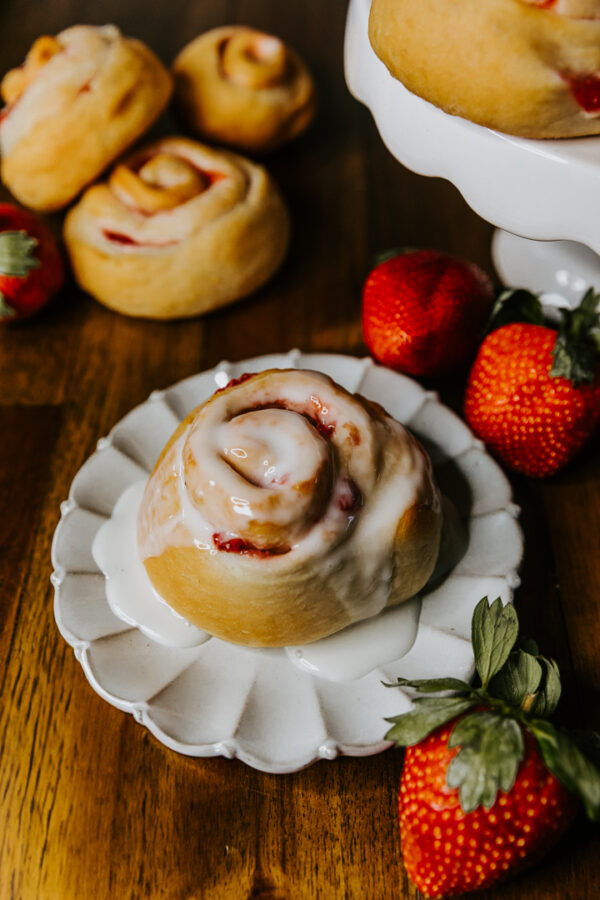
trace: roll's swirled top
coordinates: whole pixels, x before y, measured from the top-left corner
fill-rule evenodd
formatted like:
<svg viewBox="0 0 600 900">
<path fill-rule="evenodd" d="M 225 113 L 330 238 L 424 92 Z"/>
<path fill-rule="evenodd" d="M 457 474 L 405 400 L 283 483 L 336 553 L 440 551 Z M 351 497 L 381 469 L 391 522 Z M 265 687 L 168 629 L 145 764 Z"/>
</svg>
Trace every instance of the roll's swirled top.
<svg viewBox="0 0 600 900">
<path fill-rule="evenodd" d="M 37 209 L 57 209 L 65 205 L 148 127 L 165 107 L 172 90 L 172 77 L 151 50 L 140 41 L 123 36 L 115 25 L 98 26 L 76 25 L 53 36 L 43 36 L 36 40 L 22 65 L 6 73 L 0 88 L 5 107 L 0 115 L 0 148 L 2 155 L 2 177 L 13 194 L 22 202 Z"/>
<path fill-rule="evenodd" d="M 184 138 L 175 137 L 161 140 L 140 150 L 115 167 L 106 183 L 93 186 L 85 196 L 85 207 L 79 221 L 79 235 L 94 245 L 118 253 L 152 253 L 173 245 L 204 229 L 250 197 L 262 181 L 263 170 L 243 159 Z"/>
<path fill-rule="evenodd" d="M 66 101 L 73 101 L 87 89 L 98 72 L 108 63 L 116 45 L 121 38 L 120 32 L 114 24 L 99 27 L 87 26 L 74 26 L 54 36 L 43 35 L 34 42 L 22 66 L 8 71 L 0 84 L 0 93 L 6 105 L 0 133 L 2 152 L 7 155 L 22 136 L 40 121 L 62 113 Z M 69 92 L 65 98 L 65 89 Z"/>
<path fill-rule="evenodd" d="M 183 118 L 190 128 L 201 136 L 253 153 L 269 152 L 302 132 L 312 119 L 316 106 L 314 83 L 306 65 L 288 45 L 275 36 L 243 26 L 229 26 L 215 29 L 199 36 L 181 51 L 174 63 L 175 97 Z"/>
</svg>

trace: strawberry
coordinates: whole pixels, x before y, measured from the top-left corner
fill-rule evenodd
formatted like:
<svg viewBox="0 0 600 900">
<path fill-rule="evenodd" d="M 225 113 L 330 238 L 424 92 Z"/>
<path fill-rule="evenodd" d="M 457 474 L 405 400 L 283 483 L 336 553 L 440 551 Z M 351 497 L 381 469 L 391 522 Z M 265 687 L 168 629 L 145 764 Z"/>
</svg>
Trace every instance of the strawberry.
<svg viewBox="0 0 600 900">
<path fill-rule="evenodd" d="M 572 736 L 548 722 L 560 698 L 560 676 L 555 662 L 540 656 L 534 641 L 518 641 L 518 621 L 514 606 L 485 598 L 475 608 L 472 625 L 473 650 L 480 684 L 474 686 L 453 677 L 414 681 L 399 678 L 395 686 L 409 687 L 421 693 L 455 692 L 453 696 L 417 697 L 411 712 L 388 720 L 394 724 L 385 737 L 407 747 L 399 792 L 399 815 L 403 859 L 410 878 L 428 898 L 448 897 L 491 886 L 537 861 L 560 837 L 573 820 L 582 803 L 590 819 L 600 822 L 600 771 L 590 757 L 597 755 L 600 738 L 596 734 Z"/>
<path fill-rule="evenodd" d="M 410 250 L 385 257 L 370 273 L 364 285 L 362 303 L 362 319 L 364 339 L 374 357 L 391 368 L 413 375 L 428 376 L 451 372 L 467 365 L 473 357 L 489 316 L 494 297 L 493 285 L 488 276 L 476 265 L 433 250 Z"/>
<path fill-rule="evenodd" d="M 598 295 L 589 289 L 576 310 L 564 310 L 559 330 L 544 323 L 539 300 L 523 291 L 509 292 L 499 299 L 499 312 L 506 318 L 508 314 L 502 304 L 525 300 L 528 309 L 525 315 L 534 321 L 507 323 L 488 334 L 482 343 L 470 373 L 465 396 L 465 416 L 472 429 L 506 465 L 529 476 L 542 477 L 554 474 L 573 458 L 595 430 L 600 420 L 600 361 Z"/>
<path fill-rule="evenodd" d="M 420 744 L 407 749 L 399 799 L 399 811 L 403 858 L 407 871 L 422 892 L 431 897 L 442 897 L 490 886 L 505 876 L 516 873 L 527 860 L 534 859 L 553 845 L 569 825 L 577 808 L 576 801 L 546 767 L 532 737 L 525 733 L 525 751 L 515 783 L 509 793 L 503 794 L 489 811 L 482 806 L 466 814 L 460 805 L 458 790 L 449 788 L 446 781 L 449 768 L 459 750 L 447 747 L 455 722 L 436 731 Z M 427 790 L 420 787 L 423 782 L 427 784 Z"/>
<path fill-rule="evenodd" d="M 63 267 L 60 253 L 52 235 L 45 225 L 34 215 L 9 204 L 0 204 L 0 321 L 29 317 L 39 310 L 63 284 Z"/>
</svg>

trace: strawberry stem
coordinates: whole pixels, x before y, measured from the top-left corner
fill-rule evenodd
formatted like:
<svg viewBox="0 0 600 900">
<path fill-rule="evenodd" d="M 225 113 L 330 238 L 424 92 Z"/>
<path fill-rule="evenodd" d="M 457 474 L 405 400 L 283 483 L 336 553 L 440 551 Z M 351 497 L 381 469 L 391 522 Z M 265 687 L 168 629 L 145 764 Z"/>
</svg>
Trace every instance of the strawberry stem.
<svg viewBox="0 0 600 900">
<path fill-rule="evenodd" d="M 521 708 L 524 713 L 528 713 L 531 709 L 534 703 L 538 693 L 528 693 L 523 701 Z"/>
</svg>

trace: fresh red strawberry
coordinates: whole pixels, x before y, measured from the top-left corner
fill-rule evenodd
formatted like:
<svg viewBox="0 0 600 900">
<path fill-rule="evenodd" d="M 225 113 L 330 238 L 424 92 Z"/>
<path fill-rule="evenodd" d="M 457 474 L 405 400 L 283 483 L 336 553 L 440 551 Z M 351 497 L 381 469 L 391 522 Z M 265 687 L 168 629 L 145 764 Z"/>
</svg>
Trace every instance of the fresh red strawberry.
<svg viewBox="0 0 600 900">
<path fill-rule="evenodd" d="M 451 372 L 467 365 L 473 357 L 490 313 L 494 297 L 492 282 L 486 274 L 476 265 L 433 250 L 411 250 L 386 258 L 374 268 L 367 278 L 363 292 L 362 318 L 364 339 L 370 351 L 377 360 L 399 371 L 418 376 L 428 376 Z"/>
<path fill-rule="evenodd" d="M 409 876 L 426 897 L 449 897 L 491 886 L 537 861 L 563 835 L 582 804 L 591 820 L 600 821 L 600 772 L 591 758 L 597 756 L 600 738 L 595 734 L 574 739 L 548 721 L 560 698 L 560 678 L 555 662 L 540 656 L 535 642 L 518 642 L 518 621 L 514 607 L 497 599 L 491 606 L 485 597 L 475 608 L 472 626 L 473 647 L 480 684 L 474 686 L 453 678 L 413 681 L 398 679 L 397 685 L 430 694 L 453 690 L 454 696 L 417 697 L 412 711 L 389 720 L 394 723 L 386 737 L 407 748 L 399 793 L 399 815 L 403 859 Z"/>
<path fill-rule="evenodd" d="M 578 309 L 565 312 L 563 325 L 559 331 L 545 325 L 521 322 L 504 325 L 491 333 L 484 339 L 470 373 L 465 398 L 465 416 L 473 430 L 506 465 L 529 476 L 542 477 L 554 474 L 573 458 L 600 423 L 600 354 L 596 335 L 600 322 L 597 306 L 600 299 L 593 291 L 588 291 Z"/>
<path fill-rule="evenodd" d="M 0 204 L 0 321 L 29 317 L 39 310 L 63 284 L 63 267 L 60 253 L 52 235 L 45 225 L 34 215 L 9 204 Z"/>
<path fill-rule="evenodd" d="M 458 788 L 449 788 L 446 780 L 449 767 L 459 750 L 449 749 L 448 742 L 452 732 L 452 723 L 437 730 L 418 745 L 407 749 L 399 798 L 399 813 L 403 860 L 409 876 L 427 897 L 442 897 L 488 887 L 508 875 L 512 875 L 547 851 L 568 828 L 577 810 L 577 801 L 546 767 L 534 739 L 525 733 L 525 753 L 512 789 L 507 793 L 502 793 L 489 811 L 482 806 L 467 814 L 461 808 Z"/>
</svg>

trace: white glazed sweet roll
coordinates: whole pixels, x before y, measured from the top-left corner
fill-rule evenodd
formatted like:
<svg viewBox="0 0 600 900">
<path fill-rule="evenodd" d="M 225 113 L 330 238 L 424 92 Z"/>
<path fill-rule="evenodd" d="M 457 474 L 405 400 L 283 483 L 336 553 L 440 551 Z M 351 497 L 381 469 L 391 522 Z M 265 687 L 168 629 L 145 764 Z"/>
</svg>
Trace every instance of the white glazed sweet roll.
<svg viewBox="0 0 600 900">
<path fill-rule="evenodd" d="M 232 26 L 214 29 L 196 38 L 181 51 L 174 63 L 175 98 L 184 121 L 190 129 L 199 135 L 221 143 L 225 143 L 250 153 L 270 152 L 302 132 L 312 120 L 316 106 L 314 83 L 306 65 L 294 51 L 277 37 L 244 26 Z"/>
<path fill-rule="evenodd" d="M 283 200 L 265 169 L 237 155 L 210 148 L 189 139 L 175 137 L 161 140 L 143 148 L 114 169 L 107 182 L 91 187 L 66 217 L 64 235 L 77 282 L 108 307 L 129 315 L 161 319 L 187 317 L 201 314 L 253 292 L 272 276 L 284 258 L 289 240 L 289 219 Z"/>
<path fill-rule="evenodd" d="M 600 134 L 600 0 L 422 0 L 417 4 L 409 0 L 372 0 L 369 34 L 374 49 L 393 75 L 411 91 L 448 112 L 500 131 L 531 138 L 554 138 Z"/>
<path fill-rule="evenodd" d="M 304 370 L 270 370 L 234 381 L 189 415 L 168 442 L 147 484 L 138 519 L 138 540 L 141 557 L 155 589 L 181 616 L 222 639 L 253 646 L 278 646 L 311 642 L 414 596 L 430 577 L 438 555 L 440 532 L 440 505 L 428 457 L 410 433 L 377 405 L 350 393 L 322 374 Z"/>
<path fill-rule="evenodd" d="M 18 200 L 34 209 L 51 210 L 63 207 L 147 129 L 167 104 L 172 88 L 171 76 L 154 54 L 140 41 L 124 37 L 114 25 L 99 27 L 78 25 L 53 36 L 43 36 L 34 43 L 23 65 L 5 74 L 0 89 L 5 106 L 0 115 L 0 143 L 2 180 Z"/>
</svg>

